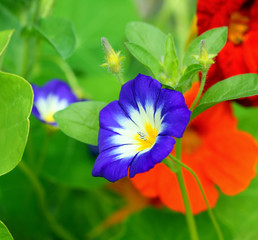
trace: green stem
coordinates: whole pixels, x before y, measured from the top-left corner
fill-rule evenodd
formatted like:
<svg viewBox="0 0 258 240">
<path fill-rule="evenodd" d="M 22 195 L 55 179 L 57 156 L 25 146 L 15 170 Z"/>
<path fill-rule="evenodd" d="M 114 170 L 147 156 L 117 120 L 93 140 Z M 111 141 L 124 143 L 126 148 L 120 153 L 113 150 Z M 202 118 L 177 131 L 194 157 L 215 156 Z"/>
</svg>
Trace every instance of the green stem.
<svg viewBox="0 0 258 240">
<path fill-rule="evenodd" d="M 197 240 L 199 239 L 197 230 L 194 218 L 190 205 L 189 199 L 188 197 L 186 188 L 183 177 L 181 165 L 176 173 L 180 188 L 183 200 L 184 201 L 185 211 L 186 218 L 190 234 L 191 239 L 193 240 Z M 176 155 L 180 160 L 181 158 L 181 139 L 177 139 L 176 144 Z"/>
<path fill-rule="evenodd" d="M 122 73 L 119 73 L 115 74 L 115 75 L 119 81 L 121 85 L 122 87 L 124 83 L 125 83 L 121 74 Z"/>
<path fill-rule="evenodd" d="M 189 171 L 194 177 L 200 189 L 206 204 L 207 205 L 208 213 L 213 224 L 219 239 L 222 240 L 224 239 L 222 233 L 214 215 L 211 208 L 210 209 L 209 203 L 206 197 L 205 193 L 201 184 L 196 174 L 193 170 L 183 163 L 178 159 L 175 157 L 171 155 L 169 155 L 170 158 L 179 165 L 183 167 Z"/>
<path fill-rule="evenodd" d="M 23 56 L 22 63 L 21 76 L 25 78 L 26 80 L 28 73 L 29 57 L 30 41 L 29 37 L 27 36 L 26 35 L 24 41 Z"/>
<path fill-rule="evenodd" d="M 47 132 L 46 132 L 44 141 L 42 145 L 39 157 L 37 163 L 37 168 L 36 173 L 39 174 L 41 170 L 45 160 L 47 156 L 49 146 L 51 135 Z"/>
<path fill-rule="evenodd" d="M 59 57 L 50 57 L 52 58 L 48 58 L 48 59 L 56 64 L 64 73 L 66 77 L 69 84 L 73 90 L 79 98 L 87 98 L 87 97 L 84 92 L 81 88 L 75 75 L 73 71 L 67 62 L 62 59 Z"/>
<path fill-rule="evenodd" d="M 39 8 L 40 0 L 35 0 L 33 5 L 32 3 L 32 8 L 28 10 L 27 15 L 27 19 L 25 23 L 26 32 L 25 34 L 24 41 L 23 56 L 22 63 L 21 76 L 22 76 L 27 79 L 32 71 L 34 65 L 36 61 L 36 57 L 39 51 L 39 48 L 40 40 L 37 36 L 33 36 L 32 33 L 33 26 L 37 23 L 39 16 Z"/>
<path fill-rule="evenodd" d="M 203 91 L 205 85 L 207 73 L 207 71 L 203 71 L 202 74 L 202 76 L 200 88 L 196 97 L 190 108 L 190 111 L 192 111 L 199 100 Z"/>
<path fill-rule="evenodd" d="M 45 191 L 37 177 L 34 173 L 24 162 L 20 162 L 19 166 L 22 172 L 24 173 L 31 183 L 34 189 L 38 199 L 42 212 L 47 221 L 49 225 L 49 226 L 55 234 L 55 235 L 61 239 L 68 240 L 74 240 L 75 238 L 57 222 L 53 215 L 49 212 L 45 197 Z"/>
<path fill-rule="evenodd" d="M 36 4 L 34 6 L 34 10 L 32 18 L 32 22 L 36 24 L 40 16 L 39 17 L 40 4 L 40 0 L 36 0 L 34 4 Z"/>
</svg>

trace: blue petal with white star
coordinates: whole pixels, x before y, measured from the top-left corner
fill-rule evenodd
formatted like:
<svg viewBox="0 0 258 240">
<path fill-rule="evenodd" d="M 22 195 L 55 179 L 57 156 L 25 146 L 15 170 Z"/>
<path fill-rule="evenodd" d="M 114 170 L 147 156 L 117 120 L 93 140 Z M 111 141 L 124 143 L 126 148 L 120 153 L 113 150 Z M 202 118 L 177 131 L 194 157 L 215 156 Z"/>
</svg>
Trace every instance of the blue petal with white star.
<svg viewBox="0 0 258 240">
<path fill-rule="evenodd" d="M 71 104 L 78 101 L 77 97 L 75 95 L 72 91 L 68 84 L 62 81 L 57 79 L 53 79 L 48 82 L 43 86 L 39 87 L 33 84 L 32 85 L 33 90 L 34 94 L 34 102 L 32 110 L 32 114 L 37 118 L 43 122 L 51 125 L 55 126 L 57 125 L 53 117 L 54 113 L 61 110 L 65 108 Z"/>
<path fill-rule="evenodd" d="M 154 165 L 160 162 L 169 155 L 172 150 L 175 143 L 174 137 L 181 138 L 190 119 L 191 113 L 187 107 L 183 95 L 179 92 L 163 88 L 159 82 L 151 77 L 139 74 L 136 78 L 123 85 L 120 94 L 119 100 L 112 102 L 101 111 L 99 117 L 100 122 L 99 141 L 99 149 L 100 153 L 97 158 L 92 172 L 93 176 L 101 176 L 112 182 L 127 176 L 129 168 L 129 176 L 132 177 L 136 174 L 144 172 L 154 167 Z"/>
</svg>

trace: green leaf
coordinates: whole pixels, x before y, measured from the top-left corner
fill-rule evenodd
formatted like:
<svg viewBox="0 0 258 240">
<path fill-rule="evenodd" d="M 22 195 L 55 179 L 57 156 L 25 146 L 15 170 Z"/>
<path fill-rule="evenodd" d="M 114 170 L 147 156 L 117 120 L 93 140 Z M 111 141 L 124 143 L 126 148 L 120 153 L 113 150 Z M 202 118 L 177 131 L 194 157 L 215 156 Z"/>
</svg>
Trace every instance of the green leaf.
<svg viewBox="0 0 258 240">
<path fill-rule="evenodd" d="M 74 29 L 72 23 L 64 19 L 58 18 L 44 18 L 39 21 L 39 25 L 34 27 L 49 43 L 49 44 L 53 46 L 60 55 L 62 58 L 66 59 L 70 57 L 74 52 L 76 47 L 76 37 Z"/>
<path fill-rule="evenodd" d="M 105 107 L 108 104 L 103 102 L 88 101 L 84 101 L 86 102 L 81 102 L 73 104 L 69 106 L 65 109 L 54 114 L 54 118 L 62 131 L 67 135 L 78 140 L 88 144 L 97 145 L 98 143 L 99 119 L 99 113 L 101 109 Z"/>
<path fill-rule="evenodd" d="M 214 85 L 208 89 L 201 99 L 198 105 L 194 110 L 191 117 L 192 119 L 202 112 L 220 102 L 230 100 L 246 97 L 256 95 L 258 94 L 258 74 L 249 74 L 237 75 L 219 82 Z"/>
<path fill-rule="evenodd" d="M 128 49 L 135 58 L 149 69 L 153 73 L 154 77 L 158 79 L 161 71 L 161 67 L 160 63 L 163 62 L 165 53 L 166 35 L 161 31 L 157 28 L 151 25 L 141 22 L 130 22 L 126 27 L 125 33 L 127 38 L 129 42 L 126 45 Z"/>
<path fill-rule="evenodd" d="M 11 37 L 14 31 L 15 30 L 7 30 L 5 31 L 1 31 L 0 34 L 0 57 L 1 57 L 9 43 Z"/>
<path fill-rule="evenodd" d="M 224 46 L 227 40 L 227 27 L 221 27 L 219 28 L 215 28 L 208 31 L 207 31 L 198 37 L 192 42 L 185 55 L 184 58 L 183 62 L 184 66 L 186 66 L 197 63 L 196 62 L 196 61 L 193 57 L 193 55 L 199 55 L 200 53 L 200 44 L 201 40 L 205 40 L 208 53 L 211 54 L 218 54 L 219 52 Z"/>
<path fill-rule="evenodd" d="M 140 46 L 134 43 L 126 42 L 128 43 L 125 43 L 126 46 L 132 55 L 140 62 L 151 71 L 154 76 L 154 77 L 158 78 L 158 76 L 160 72 L 161 67 L 160 64 L 155 57 L 152 56 L 147 50 Z"/>
<path fill-rule="evenodd" d="M 140 46 L 148 51 L 154 57 L 160 62 L 161 62 L 164 56 L 166 39 L 166 35 L 161 31 L 157 28 L 149 24 L 141 22 L 131 22 L 126 26 L 125 33 L 127 38 L 129 42 L 134 43 Z"/>
<path fill-rule="evenodd" d="M 166 39 L 165 51 L 164 62 L 164 68 L 167 75 L 169 79 L 176 80 L 176 79 L 178 75 L 178 59 L 175 48 L 174 42 L 171 34 L 168 34 L 167 38 Z"/>
<path fill-rule="evenodd" d="M 3 222 L 0 221 L 0 239 L 3 240 L 13 240 L 13 238 L 10 233 L 6 226 L 5 226 Z"/>
<path fill-rule="evenodd" d="M 27 140 L 29 129 L 29 121 L 28 119 L 30 115 L 33 102 L 33 92 L 30 84 L 22 78 L 18 76 L 8 73 L 0 72 L 0 140 L 0 175 L 4 174 L 10 171 L 18 164 L 22 157 Z"/>
<path fill-rule="evenodd" d="M 189 65 L 186 69 L 184 73 L 180 79 L 178 84 L 177 87 L 181 87 L 181 86 L 190 84 L 195 74 L 199 73 L 198 72 L 202 70 L 202 66 L 199 64 L 191 64 L 193 65 Z"/>
</svg>

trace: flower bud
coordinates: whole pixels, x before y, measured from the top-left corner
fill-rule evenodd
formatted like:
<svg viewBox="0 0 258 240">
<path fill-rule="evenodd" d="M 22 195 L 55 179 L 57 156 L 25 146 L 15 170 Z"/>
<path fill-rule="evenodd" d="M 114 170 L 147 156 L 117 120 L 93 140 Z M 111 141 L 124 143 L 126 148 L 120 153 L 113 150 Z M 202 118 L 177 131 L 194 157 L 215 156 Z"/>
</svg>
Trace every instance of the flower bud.
<svg viewBox="0 0 258 240">
<path fill-rule="evenodd" d="M 192 56 L 202 65 L 204 70 L 208 70 L 210 66 L 210 65 L 214 63 L 213 58 L 217 55 L 215 54 L 208 54 L 207 48 L 206 47 L 205 40 L 201 40 L 200 45 L 200 54 L 199 56 L 197 55 Z"/>
<path fill-rule="evenodd" d="M 108 68 L 113 74 L 117 74 L 120 73 L 121 69 L 121 64 L 122 60 L 126 57 L 122 56 L 118 56 L 120 55 L 120 51 L 116 53 L 106 38 L 103 38 L 101 39 L 102 43 L 105 53 L 106 63 L 105 63 L 100 66 L 104 67 L 108 67 Z"/>
</svg>

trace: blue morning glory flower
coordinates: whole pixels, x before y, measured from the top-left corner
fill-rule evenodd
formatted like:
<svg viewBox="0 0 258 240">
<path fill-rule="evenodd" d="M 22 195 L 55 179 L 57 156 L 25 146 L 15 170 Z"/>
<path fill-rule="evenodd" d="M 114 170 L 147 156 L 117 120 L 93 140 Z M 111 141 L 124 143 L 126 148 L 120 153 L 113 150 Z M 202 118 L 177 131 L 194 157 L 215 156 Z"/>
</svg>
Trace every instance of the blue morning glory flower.
<svg viewBox="0 0 258 240">
<path fill-rule="evenodd" d="M 61 110 L 65 108 L 69 105 L 73 103 L 78 101 L 77 97 L 74 94 L 68 84 L 60 80 L 54 79 L 47 82 L 44 86 L 40 87 L 33 84 L 32 85 L 33 90 L 34 94 L 34 104 L 32 110 L 32 114 L 37 118 L 43 122 L 54 126 L 58 126 L 57 125 L 53 117 L 54 113 Z"/>
<path fill-rule="evenodd" d="M 127 175 L 130 166 L 129 175 L 132 178 L 135 174 L 144 172 L 154 167 L 154 165 L 160 162 L 169 155 L 172 150 L 175 143 L 174 137 L 181 138 L 189 121 L 191 112 L 187 108 L 183 95 L 179 92 L 163 88 L 161 84 L 156 80 L 144 75 L 139 74 L 136 78 L 123 85 L 120 94 L 119 100 L 112 102 L 102 109 L 99 116 L 100 123 L 99 138 L 98 142 L 100 154 L 97 158 L 92 172 L 93 176 L 101 176 L 112 182 L 127 176 Z"/>
</svg>

